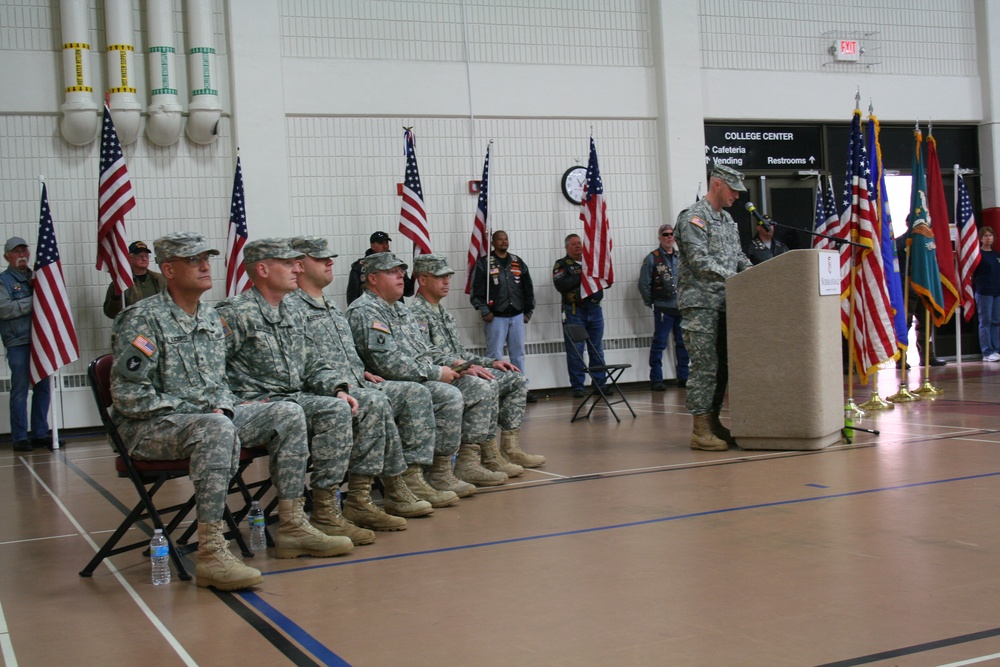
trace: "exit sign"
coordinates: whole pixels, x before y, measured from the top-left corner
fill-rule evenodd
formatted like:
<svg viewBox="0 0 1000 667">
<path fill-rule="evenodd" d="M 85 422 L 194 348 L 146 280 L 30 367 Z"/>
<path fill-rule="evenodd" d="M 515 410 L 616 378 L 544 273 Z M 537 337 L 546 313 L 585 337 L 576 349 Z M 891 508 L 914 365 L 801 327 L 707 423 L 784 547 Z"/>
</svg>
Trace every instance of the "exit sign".
<svg viewBox="0 0 1000 667">
<path fill-rule="evenodd" d="M 860 53 L 859 45 L 857 40 L 838 40 L 834 48 L 836 59 L 839 61 L 858 61 Z"/>
</svg>

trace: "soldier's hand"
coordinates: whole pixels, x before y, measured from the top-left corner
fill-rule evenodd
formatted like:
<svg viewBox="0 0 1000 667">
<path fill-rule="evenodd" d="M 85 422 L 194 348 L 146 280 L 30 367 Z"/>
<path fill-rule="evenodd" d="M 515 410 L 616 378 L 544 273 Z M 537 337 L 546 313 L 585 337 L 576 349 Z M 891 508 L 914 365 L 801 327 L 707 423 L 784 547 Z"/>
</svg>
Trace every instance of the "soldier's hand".
<svg viewBox="0 0 1000 667">
<path fill-rule="evenodd" d="M 495 376 L 485 368 L 479 365 L 473 365 L 462 374 L 467 374 L 484 379 L 489 380 L 495 379 Z"/>
<path fill-rule="evenodd" d="M 517 366 L 510 362 L 503 360 L 496 360 L 492 365 L 493 368 L 499 370 L 516 372 L 520 372 L 520 370 Z"/>
<path fill-rule="evenodd" d="M 358 410 L 358 404 L 356 399 L 345 391 L 342 390 L 337 393 L 337 397 L 345 401 L 349 405 L 351 409 L 352 415 L 356 415 Z"/>
<path fill-rule="evenodd" d="M 366 370 L 363 374 L 364 379 L 370 382 L 377 383 L 381 383 L 385 381 L 383 377 L 374 374 Z"/>
<path fill-rule="evenodd" d="M 440 381 L 449 384 L 460 377 L 459 373 L 453 370 L 448 366 L 441 366 L 441 374 Z"/>
</svg>

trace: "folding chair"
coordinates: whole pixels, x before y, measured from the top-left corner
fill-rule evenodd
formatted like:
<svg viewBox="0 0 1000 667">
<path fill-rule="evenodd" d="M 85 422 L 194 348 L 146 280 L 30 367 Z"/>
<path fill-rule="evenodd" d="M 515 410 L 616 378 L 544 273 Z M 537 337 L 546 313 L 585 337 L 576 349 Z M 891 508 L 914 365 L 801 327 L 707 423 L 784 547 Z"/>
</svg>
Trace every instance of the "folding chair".
<svg viewBox="0 0 1000 667">
<path fill-rule="evenodd" d="M 181 580 L 192 579 L 180 557 L 197 546 L 178 547 L 171 535 L 195 507 L 194 495 L 184 502 L 158 508 L 152 499 L 168 481 L 189 476 L 189 459 L 166 461 L 144 461 L 132 458 L 117 428 L 111 419 L 109 409 L 112 404 L 110 385 L 111 370 L 114 362 L 112 354 L 106 354 L 92 361 L 88 369 L 89 380 L 103 425 L 117 455 L 115 467 L 120 477 L 129 477 L 139 497 L 139 501 L 79 575 L 90 578 L 96 568 L 105 558 L 136 549 L 145 548 L 153 531 L 144 522 L 148 521 L 155 528 L 160 528 L 168 541 L 170 557 Z M 223 516 L 229 528 L 228 538 L 235 539 L 243 554 L 247 556 L 252 555 L 241 535 L 233 515 L 227 507 Z M 119 546 L 119 542 L 134 524 L 145 530 L 146 536 L 139 541 Z M 240 472 L 259 455 L 263 448 L 241 451 Z M 166 526 L 162 517 L 174 514 Z"/>
<path fill-rule="evenodd" d="M 612 406 L 621 403 L 626 404 L 634 419 L 636 414 L 617 384 L 617 380 L 626 369 L 631 368 L 631 364 L 607 364 L 597 350 L 584 326 L 579 324 L 567 323 L 563 326 L 566 339 L 572 344 L 568 346 L 569 353 L 575 356 L 591 379 L 590 390 L 574 413 L 571 424 L 580 419 L 589 418 L 595 407 L 603 401 L 619 424 L 620 419 Z M 580 343 L 585 343 L 588 359 L 598 359 L 600 363 L 593 365 L 587 365 L 582 353 L 576 346 Z M 605 373 L 607 382 L 602 386 L 594 376 L 598 373 Z M 578 416 L 592 398 L 593 402 L 584 416 Z M 613 397 L 615 391 L 619 398 L 615 400 L 609 400 L 609 396 Z"/>
</svg>

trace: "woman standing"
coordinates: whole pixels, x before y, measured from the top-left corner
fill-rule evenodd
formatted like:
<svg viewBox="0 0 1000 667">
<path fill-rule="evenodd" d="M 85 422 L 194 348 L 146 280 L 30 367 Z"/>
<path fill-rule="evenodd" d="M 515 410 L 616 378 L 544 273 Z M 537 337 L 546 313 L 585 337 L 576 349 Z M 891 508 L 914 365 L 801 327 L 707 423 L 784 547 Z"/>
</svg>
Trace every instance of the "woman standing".
<svg viewBox="0 0 1000 667">
<path fill-rule="evenodd" d="M 995 237 L 992 227 L 984 226 L 979 233 L 981 260 L 974 273 L 974 284 L 976 303 L 979 314 L 979 335 L 984 361 L 1000 361 L 1000 255 L 993 248 Z"/>
</svg>

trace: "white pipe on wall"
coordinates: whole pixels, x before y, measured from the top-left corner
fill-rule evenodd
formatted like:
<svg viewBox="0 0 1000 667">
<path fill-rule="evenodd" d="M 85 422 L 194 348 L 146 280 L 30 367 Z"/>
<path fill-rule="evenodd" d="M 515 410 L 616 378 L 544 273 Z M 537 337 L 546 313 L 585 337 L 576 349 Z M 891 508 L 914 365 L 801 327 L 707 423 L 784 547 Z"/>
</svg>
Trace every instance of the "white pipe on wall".
<svg viewBox="0 0 1000 667">
<path fill-rule="evenodd" d="M 88 24 L 88 2 L 84 0 L 61 0 L 60 9 L 63 43 L 63 73 L 65 101 L 61 108 L 63 116 L 60 126 L 62 136 L 69 143 L 76 146 L 82 146 L 90 143 L 97 137 L 99 104 L 94 100 L 90 68 L 90 28 Z"/>
<path fill-rule="evenodd" d="M 108 63 L 109 109 L 122 145 L 132 144 L 139 135 L 141 104 L 137 95 L 133 66 L 135 48 L 131 0 L 105 0 L 105 18 L 108 49 Z"/>
<path fill-rule="evenodd" d="M 189 116 L 186 131 L 189 138 L 197 144 L 209 144 L 217 139 L 217 126 L 221 116 L 221 107 L 217 86 L 215 58 L 212 5 L 211 0 L 186 0 L 186 29 L 188 40 L 188 81 L 190 88 Z"/>
<path fill-rule="evenodd" d="M 175 65 L 174 57 L 176 52 L 173 27 L 172 0 L 147 0 L 148 67 L 151 102 L 147 109 L 148 115 L 146 133 L 149 140 L 160 146 L 171 146 L 179 140 L 183 120 L 182 111 L 176 86 Z"/>
</svg>

